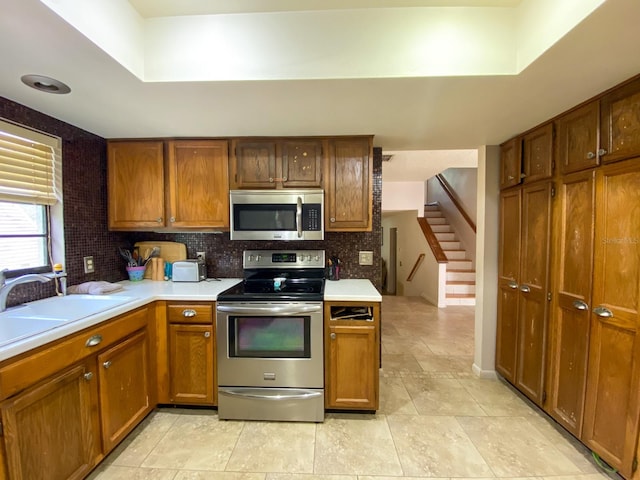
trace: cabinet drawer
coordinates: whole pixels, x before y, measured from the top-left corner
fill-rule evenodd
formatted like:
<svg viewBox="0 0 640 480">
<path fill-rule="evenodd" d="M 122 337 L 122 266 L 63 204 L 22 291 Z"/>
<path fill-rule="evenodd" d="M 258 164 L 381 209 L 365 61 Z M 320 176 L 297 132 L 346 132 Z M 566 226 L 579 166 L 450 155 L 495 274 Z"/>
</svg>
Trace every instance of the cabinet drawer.
<svg viewBox="0 0 640 480">
<path fill-rule="evenodd" d="M 181 304 L 169 304 L 167 307 L 167 317 L 169 323 L 183 323 L 209 324 L 213 322 L 213 303 L 201 304 Z"/>
<path fill-rule="evenodd" d="M 0 399 L 4 399 L 45 378 L 89 356 L 122 339 L 130 334 L 147 326 L 149 307 L 144 307 L 78 333 L 49 346 L 45 345 L 31 354 L 0 368 Z M 88 344 L 90 339 L 94 341 L 93 345 Z"/>
</svg>

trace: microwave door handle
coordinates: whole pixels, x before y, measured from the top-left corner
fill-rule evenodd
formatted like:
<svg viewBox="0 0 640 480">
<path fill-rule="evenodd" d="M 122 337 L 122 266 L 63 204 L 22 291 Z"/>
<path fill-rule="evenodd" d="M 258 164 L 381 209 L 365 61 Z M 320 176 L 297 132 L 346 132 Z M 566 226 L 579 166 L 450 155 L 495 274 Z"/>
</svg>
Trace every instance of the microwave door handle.
<svg viewBox="0 0 640 480">
<path fill-rule="evenodd" d="M 297 201 L 296 214 L 297 232 L 298 238 L 302 238 L 302 198 L 298 196 Z"/>
</svg>

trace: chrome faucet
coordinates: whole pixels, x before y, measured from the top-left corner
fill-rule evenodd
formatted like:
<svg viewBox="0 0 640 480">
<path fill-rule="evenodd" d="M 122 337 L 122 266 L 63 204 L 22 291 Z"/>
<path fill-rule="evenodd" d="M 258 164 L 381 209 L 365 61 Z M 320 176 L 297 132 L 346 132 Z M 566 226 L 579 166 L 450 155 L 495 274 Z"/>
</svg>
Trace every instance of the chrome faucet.
<svg viewBox="0 0 640 480">
<path fill-rule="evenodd" d="M 6 311 L 6 304 L 9 293 L 16 285 L 37 281 L 43 283 L 45 283 L 53 279 L 41 274 L 26 274 L 10 280 L 6 280 L 5 273 L 9 270 L 5 269 L 0 272 L 0 312 Z"/>
</svg>

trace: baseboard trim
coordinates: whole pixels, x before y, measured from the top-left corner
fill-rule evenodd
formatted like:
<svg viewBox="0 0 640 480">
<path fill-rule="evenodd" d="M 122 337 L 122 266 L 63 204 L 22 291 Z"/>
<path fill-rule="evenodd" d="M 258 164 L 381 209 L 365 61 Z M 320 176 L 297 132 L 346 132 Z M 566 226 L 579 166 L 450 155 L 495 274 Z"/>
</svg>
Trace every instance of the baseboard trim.
<svg viewBox="0 0 640 480">
<path fill-rule="evenodd" d="M 483 370 L 474 363 L 472 366 L 472 371 L 477 377 L 485 379 L 498 379 L 497 374 L 495 370 Z"/>
</svg>

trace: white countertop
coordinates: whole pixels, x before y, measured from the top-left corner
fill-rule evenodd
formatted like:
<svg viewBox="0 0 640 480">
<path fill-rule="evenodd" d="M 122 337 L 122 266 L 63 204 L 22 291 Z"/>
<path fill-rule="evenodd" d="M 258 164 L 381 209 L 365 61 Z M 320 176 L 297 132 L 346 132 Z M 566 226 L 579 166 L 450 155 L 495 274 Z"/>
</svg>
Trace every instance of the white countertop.
<svg viewBox="0 0 640 480">
<path fill-rule="evenodd" d="M 40 333 L 23 338 L 7 344 L 0 347 L 0 361 L 7 359 L 77 332 L 137 308 L 158 300 L 179 301 L 216 301 L 219 294 L 241 281 L 237 278 L 215 280 L 211 279 L 201 282 L 173 282 L 144 280 L 140 282 L 123 281 L 119 282 L 124 288 L 120 291 L 108 295 L 112 297 L 123 297 L 128 299 L 125 303 L 101 312 L 80 319 L 59 324 Z M 370 281 L 366 279 L 345 279 L 337 281 L 326 281 L 324 300 L 329 301 L 368 301 L 379 302 L 383 299 Z M 20 321 L 20 319 L 1 318 L 5 321 Z M 7 313 L 12 311 L 8 308 Z"/>
<path fill-rule="evenodd" d="M 382 297 L 369 279 L 342 279 L 337 281 L 325 280 L 325 286 L 324 301 L 361 301 L 382 302 Z"/>
</svg>

